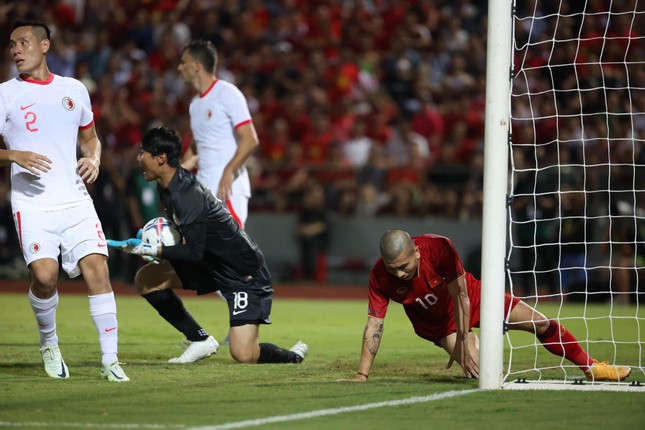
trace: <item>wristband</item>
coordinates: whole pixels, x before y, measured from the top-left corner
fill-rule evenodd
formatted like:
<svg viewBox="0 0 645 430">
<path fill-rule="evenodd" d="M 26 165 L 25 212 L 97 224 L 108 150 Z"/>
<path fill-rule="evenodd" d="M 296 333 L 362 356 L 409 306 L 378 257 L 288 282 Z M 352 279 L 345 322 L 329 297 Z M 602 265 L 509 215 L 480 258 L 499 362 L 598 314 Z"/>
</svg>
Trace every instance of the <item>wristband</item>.
<svg viewBox="0 0 645 430">
<path fill-rule="evenodd" d="M 358 375 L 364 376 L 367 380 L 369 378 L 367 374 L 361 372 L 357 372 L 357 376 Z"/>
</svg>

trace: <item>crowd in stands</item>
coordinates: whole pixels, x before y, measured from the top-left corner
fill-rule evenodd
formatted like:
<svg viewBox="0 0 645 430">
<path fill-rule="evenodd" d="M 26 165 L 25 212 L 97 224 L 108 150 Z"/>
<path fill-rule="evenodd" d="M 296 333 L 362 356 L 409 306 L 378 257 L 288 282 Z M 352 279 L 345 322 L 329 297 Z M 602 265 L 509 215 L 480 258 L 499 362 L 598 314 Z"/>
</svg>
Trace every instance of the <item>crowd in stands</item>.
<svg viewBox="0 0 645 430">
<path fill-rule="evenodd" d="M 219 52 L 218 78 L 234 82 L 247 97 L 261 143 L 249 167 L 253 177 L 250 210 L 291 211 L 300 209 L 303 195 L 316 185 L 324 185 L 327 208 L 340 215 L 373 216 L 386 213 L 407 216 L 480 217 L 484 97 L 486 2 L 477 0 L 409 1 L 308 1 L 304 0 L 190 1 L 61 0 L 57 1 L 17 1 L 4 6 L 0 18 L 5 41 L 8 37 L 12 19 L 35 17 L 51 24 L 55 34 L 48 60 L 53 73 L 79 78 L 90 90 L 98 131 L 106 148 L 102 172 L 111 178 L 92 190 L 95 201 L 105 199 L 110 212 L 125 204 L 125 185 L 142 133 L 161 122 L 180 130 L 187 146 L 191 140 L 187 109 L 193 94 L 176 70 L 180 49 L 191 39 L 212 40 Z M 0 75 L 5 81 L 16 73 L 9 58 L 5 55 Z"/>
<path fill-rule="evenodd" d="M 0 7 L 1 40 L 8 40 L 11 21 L 17 18 L 37 18 L 49 23 L 55 32 L 48 60 L 53 73 L 81 79 L 91 94 L 97 130 L 104 146 L 100 180 L 90 189 L 107 234 L 120 238 L 125 216 L 130 227 L 141 225 L 146 216 L 132 212 L 132 205 L 154 206 L 153 191 L 137 178 L 135 156 L 143 132 L 163 123 L 180 131 L 186 147 L 192 140 L 187 109 L 193 94 L 176 70 L 181 48 L 192 39 L 210 40 L 219 52 L 218 78 L 235 83 L 247 98 L 261 143 L 249 164 L 253 192 L 249 211 L 289 212 L 302 209 L 303 196 L 322 185 L 327 209 L 338 216 L 424 216 L 472 219 L 481 218 L 482 205 L 487 13 L 487 0 L 137 0 L 22 0 L 5 2 Z M 529 66 L 529 75 L 519 76 L 514 116 L 533 114 L 545 119 L 537 123 L 514 121 L 514 143 L 544 144 L 570 135 L 570 154 L 579 161 L 582 140 L 606 135 L 606 121 L 598 115 L 586 116 L 585 136 L 580 136 L 580 100 L 567 90 L 575 87 L 577 77 L 592 86 L 600 81 L 620 88 L 630 82 L 645 82 L 644 70 L 582 66 L 587 60 L 620 61 L 644 53 L 642 40 L 632 37 L 629 14 L 610 15 L 606 1 L 581 2 L 588 13 L 584 22 L 573 14 L 578 5 L 546 0 L 518 4 L 516 65 Z M 618 90 L 588 109 L 642 110 L 645 98 L 627 99 Z M 17 73 L 6 50 L 0 61 L 0 80 L 8 80 Z M 587 42 L 552 51 L 551 38 L 573 39 L 581 35 Z M 614 132 L 628 134 L 626 117 L 613 117 Z M 606 30 L 619 40 L 599 47 Z M 563 20 L 543 19 L 563 7 Z M 554 110 L 573 115 L 557 121 Z M 535 152 L 555 154 L 547 145 Z M 636 128 L 644 134 L 642 117 Z M 522 94 L 522 83 L 533 89 Z M 565 67 L 538 68 L 546 64 Z M 534 46 L 530 53 L 522 47 Z"/>
</svg>

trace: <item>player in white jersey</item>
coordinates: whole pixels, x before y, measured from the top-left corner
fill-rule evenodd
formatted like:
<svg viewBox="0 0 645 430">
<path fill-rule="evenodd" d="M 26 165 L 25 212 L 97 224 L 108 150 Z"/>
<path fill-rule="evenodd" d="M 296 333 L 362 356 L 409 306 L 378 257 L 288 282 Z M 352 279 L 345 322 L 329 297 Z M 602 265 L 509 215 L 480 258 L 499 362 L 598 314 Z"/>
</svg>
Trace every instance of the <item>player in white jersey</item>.
<svg viewBox="0 0 645 430">
<path fill-rule="evenodd" d="M 191 102 L 189 110 L 193 140 L 191 147 L 186 151 L 182 160 L 182 166 L 190 170 L 197 166 L 197 178 L 214 192 L 222 200 L 235 220 L 243 228 L 248 215 L 248 201 L 251 195 L 250 181 L 245 164 L 259 142 L 245 97 L 237 87 L 230 83 L 218 79 L 215 74 L 217 63 L 217 53 L 215 47 L 208 41 L 193 41 L 183 48 L 178 69 L 185 81 L 193 86 L 198 93 Z"/>
<path fill-rule="evenodd" d="M 0 166 L 11 164 L 11 203 L 21 247 L 31 278 L 29 298 L 40 332 L 40 349 L 46 372 L 52 378 L 69 379 L 69 371 L 61 355 L 56 328 L 56 313 L 58 302 L 57 284 L 60 255 L 63 269 L 72 277 L 82 274 L 88 288 L 90 313 L 97 330 L 102 354 L 101 375 L 109 381 L 122 382 L 129 380 L 118 362 L 118 328 L 115 299 L 109 280 L 106 242 L 100 222 L 84 183 L 94 183 L 99 173 L 101 144 L 96 134 L 88 91 L 80 81 L 51 74 L 45 57 L 50 48 L 50 31 L 44 23 L 37 21 L 20 21 L 14 23 L 10 39 L 10 53 L 20 75 L 0 85 L 0 129 L 6 148 L 0 150 Z M 77 143 L 81 145 L 82 158 L 76 160 Z"/>
</svg>

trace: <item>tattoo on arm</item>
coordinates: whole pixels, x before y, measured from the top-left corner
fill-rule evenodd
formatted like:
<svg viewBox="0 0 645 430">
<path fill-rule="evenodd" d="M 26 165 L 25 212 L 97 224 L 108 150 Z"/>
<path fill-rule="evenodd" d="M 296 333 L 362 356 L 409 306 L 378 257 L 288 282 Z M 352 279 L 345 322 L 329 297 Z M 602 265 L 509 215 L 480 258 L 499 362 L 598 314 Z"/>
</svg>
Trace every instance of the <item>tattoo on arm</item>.
<svg viewBox="0 0 645 430">
<path fill-rule="evenodd" d="M 363 337 L 363 341 L 366 345 L 372 357 L 375 357 L 379 348 L 382 337 L 383 331 L 383 321 L 370 318 L 367 323 L 365 328 Z"/>
</svg>

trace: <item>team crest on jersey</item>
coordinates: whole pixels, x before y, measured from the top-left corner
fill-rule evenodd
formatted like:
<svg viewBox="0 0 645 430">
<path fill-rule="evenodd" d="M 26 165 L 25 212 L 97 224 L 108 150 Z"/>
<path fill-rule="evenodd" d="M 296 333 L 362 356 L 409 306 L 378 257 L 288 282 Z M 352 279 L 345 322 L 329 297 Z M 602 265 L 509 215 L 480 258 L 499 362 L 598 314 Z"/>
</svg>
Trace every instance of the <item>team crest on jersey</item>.
<svg viewBox="0 0 645 430">
<path fill-rule="evenodd" d="M 75 108 L 75 104 L 73 100 L 69 97 L 64 97 L 62 100 L 62 104 L 65 109 L 71 111 Z"/>
<path fill-rule="evenodd" d="M 29 252 L 32 254 L 36 254 L 41 250 L 41 246 L 37 243 L 31 243 L 29 246 Z"/>
<path fill-rule="evenodd" d="M 207 109 L 205 113 L 205 118 L 206 120 L 210 120 L 211 119 L 213 114 L 212 113 L 211 109 Z"/>
<path fill-rule="evenodd" d="M 400 295 L 406 294 L 408 290 L 408 288 L 406 287 L 400 287 L 396 289 L 396 293 Z"/>
</svg>

